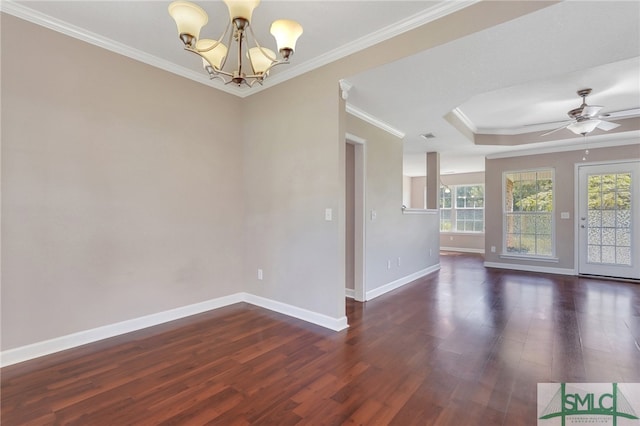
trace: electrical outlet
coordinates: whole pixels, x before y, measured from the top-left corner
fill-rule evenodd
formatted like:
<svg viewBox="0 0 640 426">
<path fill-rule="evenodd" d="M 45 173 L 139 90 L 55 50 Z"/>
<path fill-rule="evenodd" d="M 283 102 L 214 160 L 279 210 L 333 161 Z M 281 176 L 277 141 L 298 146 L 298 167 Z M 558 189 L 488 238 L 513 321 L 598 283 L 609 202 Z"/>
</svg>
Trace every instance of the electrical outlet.
<svg viewBox="0 0 640 426">
<path fill-rule="evenodd" d="M 263 278 L 263 271 L 262 269 L 258 269 L 257 272 L 257 278 L 258 280 L 262 280 Z"/>
<path fill-rule="evenodd" d="M 400 267 L 401 265 L 401 258 L 399 257 L 397 257 L 397 266 Z"/>
<path fill-rule="evenodd" d="M 325 211 L 325 220 L 328 221 L 332 221 L 332 209 L 330 208 L 326 208 Z"/>
<path fill-rule="evenodd" d="M 429 255 L 431 258 L 432 254 L 432 250 L 430 247 L 429 251 Z"/>
<path fill-rule="evenodd" d="M 496 246 L 491 246 L 491 252 L 494 253 L 496 252 Z"/>
<path fill-rule="evenodd" d="M 387 263 L 387 268 L 390 269 L 391 269 L 391 260 L 388 260 Z"/>
</svg>

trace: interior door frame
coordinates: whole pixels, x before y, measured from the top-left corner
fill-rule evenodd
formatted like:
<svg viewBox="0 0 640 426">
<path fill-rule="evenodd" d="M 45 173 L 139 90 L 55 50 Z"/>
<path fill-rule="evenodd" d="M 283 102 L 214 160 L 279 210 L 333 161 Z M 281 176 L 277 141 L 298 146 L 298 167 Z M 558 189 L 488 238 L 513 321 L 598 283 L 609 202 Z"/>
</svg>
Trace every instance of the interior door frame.
<svg viewBox="0 0 640 426">
<path fill-rule="evenodd" d="M 574 270 L 576 275 L 580 275 L 580 258 L 581 250 L 587 249 L 581 247 L 580 242 L 580 195 L 581 197 L 580 167 L 596 166 L 617 165 L 627 163 L 635 163 L 640 162 L 640 159 L 632 158 L 633 159 L 611 160 L 575 163 L 574 168 L 574 243 Z M 640 247 L 634 247 L 634 252 L 640 252 Z M 640 187 L 640 177 L 636 177 L 637 180 Z M 636 224 L 634 223 L 635 226 L 640 226 L 640 223 Z"/>
<path fill-rule="evenodd" d="M 346 143 L 353 145 L 355 157 L 354 166 L 354 247 L 354 300 L 361 302 L 366 301 L 365 263 L 365 199 L 366 177 L 366 140 L 355 135 L 348 133 L 346 135 Z"/>
</svg>

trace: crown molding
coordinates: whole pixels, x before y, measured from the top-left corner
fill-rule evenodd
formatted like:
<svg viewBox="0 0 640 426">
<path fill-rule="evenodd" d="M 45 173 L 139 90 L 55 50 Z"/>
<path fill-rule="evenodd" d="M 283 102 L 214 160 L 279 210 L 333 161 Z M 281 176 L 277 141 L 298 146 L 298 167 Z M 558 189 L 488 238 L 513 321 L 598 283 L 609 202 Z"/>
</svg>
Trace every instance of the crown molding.
<svg viewBox="0 0 640 426">
<path fill-rule="evenodd" d="M 617 147 L 617 146 L 636 145 L 640 145 L 640 130 L 628 132 L 617 134 L 620 136 L 608 135 L 601 135 L 609 137 L 605 140 L 587 141 L 586 145 L 582 138 L 574 138 L 570 140 L 571 144 L 567 144 L 559 146 L 535 148 L 490 154 L 485 157 L 490 160 L 495 159 L 554 153 L 573 151 L 580 151 L 585 149 L 585 146 L 589 149 Z"/>
<path fill-rule="evenodd" d="M 409 31 L 470 6 L 482 0 L 447 0 L 434 6 L 353 41 L 313 59 L 297 65 L 293 68 L 284 70 L 266 80 L 263 86 L 253 89 L 250 95 L 293 78 L 340 59 Z"/>
<path fill-rule="evenodd" d="M 398 138 L 402 139 L 405 137 L 405 133 L 401 131 L 387 123 L 368 113 L 348 103 L 346 105 L 346 112 L 367 122 L 385 131 Z"/>
<path fill-rule="evenodd" d="M 35 24 L 74 38 L 138 61 L 220 90 L 238 96 L 242 95 L 241 90 L 233 86 L 215 84 L 207 75 L 173 63 L 153 55 L 71 24 L 37 11 L 11 0 L 2 0 L 0 4 L 0 11 Z"/>
<path fill-rule="evenodd" d="M 481 0 L 450 0 L 444 1 L 430 8 L 362 37 L 313 59 L 281 71 L 265 80 L 263 85 L 244 90 L 235 86 L 222 84 L 218 81 L 213 81 L 206 75 L 149 54 L 139 50 L 60 20 L 41 13 L 11 0 L 1 0 L 0 7 L 1 11 L 36 24 L 122 55 L 228 93 L 244 98 L 364 49 L 474 4 Z"/>
<path fill-rule="evenodd" d="M 476 135 L 478 133 L 478 129 L 470 119 L 464 113 L 460 108 L 457 107 L 452 110 L 452 112 L 459 120 L 465 126 L 472 132 Z"/>
</svg>

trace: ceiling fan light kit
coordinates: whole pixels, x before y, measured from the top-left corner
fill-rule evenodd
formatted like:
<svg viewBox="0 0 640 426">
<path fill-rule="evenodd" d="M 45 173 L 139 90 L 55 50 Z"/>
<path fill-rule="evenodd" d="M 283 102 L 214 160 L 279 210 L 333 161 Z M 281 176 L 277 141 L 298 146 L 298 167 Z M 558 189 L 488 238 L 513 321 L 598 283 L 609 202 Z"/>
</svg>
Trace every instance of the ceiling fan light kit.
<svg viewBox="0 0 640 426">
<path fill-rule="evenodd" d="M 577 121 L 566 126 L 567 129 L 571 131 L 577 135 L 586 134 L 592 132 L 601 122 L 601 120 L 593 119 L 585 119 L 587 120 Z"/>
<path fill-rule="evenodd" d="M 202 57 L 203 67 L 208 73 L 211 79 L 219 78 L 226 84 L 232 83 L 238 86 L 246 85 L 250 87 L 257 83 L 261 84 L 274 66 L 287 63 L 295 50 L 297 40 L 303 32 L 302 26 L 295 21 L 284 19 L 273 21 L 269 32 L 274 36 L 281 59 L 278 59 L 273 51 L 260 45 L 254 34 L 250 23 L 254 9 L 259 5 L 260 0 L 224 0 L 229 12 L 229 20 L 225 30 L 218 40 L 200 39 L 200 32 L 202 28 L 208 21 L 207 13 L 199 6 L 187 1 L 175 1 L 169 5 L 168 10 L 171 17 L 175 20 L 180 38 L 184 45 L 184 49 Z M 237 68 L 233 70 L 225 70 L 229 48 L 234 43 L 237 59 Z M 252 71 L 248 74 L 244 72 L 243 66 L 246 56 Z M 226 38 L 227 44 L 222 43 Z"/>
<path fill-rule="evenodd" d="M 555 132 L 566 128 L 577 135 L 585 135 L 593 131 L 597 128 L 607 131 L 617 128 L 619 124 L 602 120 L 611 114 L 605 114 L 598 117 L 598 113 L 604 108 L 602 106 L 592 105 L 587 105 L 586 101 L 586 97 L 591 93 L 592 89 L 584 89 L 578 90 L 577 93 L 582 99 L 582 104 L 577 108 L 570 110 L 567 114 L 572 120 L 567 124 L 543 134 L 540 136 L 546 136 Z"/>
</svg>

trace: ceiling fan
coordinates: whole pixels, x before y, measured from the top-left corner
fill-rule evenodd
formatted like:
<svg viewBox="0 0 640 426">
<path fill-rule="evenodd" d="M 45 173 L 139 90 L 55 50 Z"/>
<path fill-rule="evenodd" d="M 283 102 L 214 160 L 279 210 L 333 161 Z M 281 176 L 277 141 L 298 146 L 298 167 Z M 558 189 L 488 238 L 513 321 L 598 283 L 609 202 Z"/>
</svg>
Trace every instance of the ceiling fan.
<svg viewBox="0 0 640 426">
<path fill-rule="evenodd" d="M 591 93 L 592 89 L 588 88 L 577 91 L 577 93 L 582 99 L 582 104 L 577 108 L 571 110 L 567 113 L 571 120 L 564 123 L 562 126 L 541 135 L 545 136 L 566 128 L 567 129 L 578 135 L 586 135 L 597 128 L 606 131 L 614 129 L 620 126 L 619 124 L 603 120 L 606 118 L 617 118 L 617 113 L 605 114 L 598 116 L 603 107 L 594 105 L 587 105 L 586 101 L 586 97 Z M 622 111 L 619 113 L 625 113 L 628 111 Z"/>
</svg>

